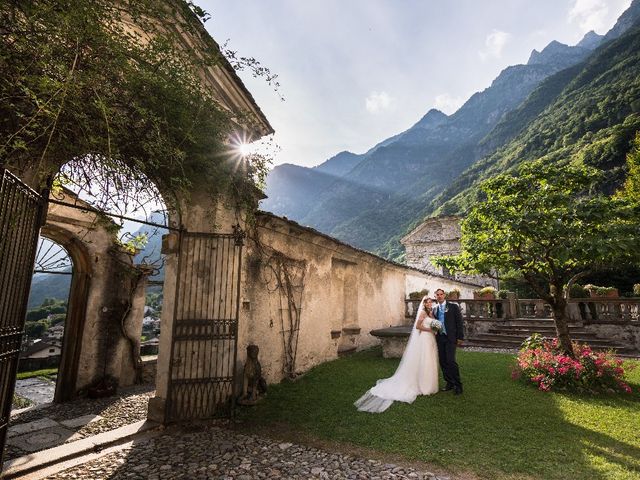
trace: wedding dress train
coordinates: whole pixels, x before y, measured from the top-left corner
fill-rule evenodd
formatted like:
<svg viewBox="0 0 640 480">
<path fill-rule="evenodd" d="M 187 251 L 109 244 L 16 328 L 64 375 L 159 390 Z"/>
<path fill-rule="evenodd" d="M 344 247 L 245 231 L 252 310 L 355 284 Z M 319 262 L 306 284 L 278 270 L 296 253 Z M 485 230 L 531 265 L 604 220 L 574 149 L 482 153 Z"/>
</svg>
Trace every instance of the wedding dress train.
<svg viewBox="0 0 640 480">
<path fill-rule="evenodd" d="M 421 331 L 416 328 L 421 313 L 424 309 L 424 298 L 420 306 L 415 322 L 400 363 L 394 375 L 385 379 L 378 380 L 375 386 L 368 391 L 354 403 L 358 410 L 374 413 L 384 412 L 394 401 L 412 403 L 418 395 L 428 395 L 435 394 L 438 390 L 438 357 L 437 346 L 434 333 Z"/>
</svg>

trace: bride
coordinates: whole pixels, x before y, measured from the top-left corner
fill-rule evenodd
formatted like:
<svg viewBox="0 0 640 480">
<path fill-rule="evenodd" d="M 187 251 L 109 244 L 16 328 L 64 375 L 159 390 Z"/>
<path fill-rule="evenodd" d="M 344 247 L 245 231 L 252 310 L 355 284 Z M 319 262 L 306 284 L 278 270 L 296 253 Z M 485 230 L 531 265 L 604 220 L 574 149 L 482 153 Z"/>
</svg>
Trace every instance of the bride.
<svg viewBox="0 0 640 480">
<path fill-rule="evenodd" d="M 438 355 L 435 335 L 430 326 L 434 316 L 432 310 L 432 300 L 425 296 L 421 301 L 411 334 L 399 365 L 393 376 L 385 379 L 378 380 L 375 386 L 368 391 L 354 403 L 358 410 L 376 413 L 383 412 L 395 401 L 412 403 L 418 395 L 432 395 L 438 391 Z"/>
</svg>

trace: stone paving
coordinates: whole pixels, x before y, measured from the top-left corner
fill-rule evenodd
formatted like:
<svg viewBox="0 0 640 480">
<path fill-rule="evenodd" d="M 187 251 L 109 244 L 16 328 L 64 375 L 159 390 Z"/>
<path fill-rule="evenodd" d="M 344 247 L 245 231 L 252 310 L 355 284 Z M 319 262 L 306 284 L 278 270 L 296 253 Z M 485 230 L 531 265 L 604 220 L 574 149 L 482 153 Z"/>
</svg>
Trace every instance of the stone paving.
<svg viewBox="0 0 640 480">
<path fill-rule="evenodd" d="M 50 404 L 26 410 L 11 417 L 8 431 L 4 459 L 8 460 L 30 453 L 128 425 L 146 418 L 148 400 L 156 392 L 153 385 L 143 385 L 120 390 L 118 395 L 100 399 L 79 399 L 63 404 Z"/>
<path fill-rule="evenodd" d="M 88 479 L 174 480 L 179 479 L 194 479 L 246 480 L 279 478 L 290 479 L 411 479 L 445 480 L 450 478 L 410 467 L 338 453 L 326 451 L 321 449 L 239 433 L 219 425 L 196 426 L 195 431 L 175 431 L 135 444 L 129 449 L 119 451 L 48 477 L 49 480 Z"/>
<path fill-rule="evenodd" d="M 53 399 L 56 385 L 54 381 L 47 379 L 37 377 L 28 379 L 16 380 L 15 393 L 20 396 L 27 399 L 35 404 L 42 404 L 51 402 Z"/>
<path fill-rule="evenodd" d="M 231 429 L 229 421 L 219 421 L 170 428 L 150 438 L 135 441 L 122 449 L 46 477 L 51 480 L 74 479 L 146 479 L 150 480 L 199 479 L 242 480 L 280 478 L 291 479 L 407 479 L 442 480 L 450 478 L 409 466 L 387 463 L 383 461 L 276 440 L 253 434 L 247 434 Z M 154 393 L 153 386 L 142 386 L 124 390 L 116 397 L 93 400 L 81 399 L 65 404 L 54 404 L 26 411 L 12 417 L 10 427 L 12 444 L 7 446 L 5 459 L 28 454 L 29 446 L 17 445 L 16 438 L 31 439 L 32 444 L 54 433 L 60 434 L 60 443 L 118 428 L 145 418 L 148 400 Z"/>
</svg>

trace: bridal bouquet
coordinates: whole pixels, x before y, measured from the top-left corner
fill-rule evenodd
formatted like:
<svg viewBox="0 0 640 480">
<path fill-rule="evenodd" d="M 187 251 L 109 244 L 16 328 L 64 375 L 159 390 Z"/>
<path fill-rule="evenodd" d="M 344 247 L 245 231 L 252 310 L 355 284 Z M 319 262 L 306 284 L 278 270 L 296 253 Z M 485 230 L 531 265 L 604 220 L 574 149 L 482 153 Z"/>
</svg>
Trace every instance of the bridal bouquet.
<svg viewBox="0 0 640 480">
<path fill-rule="evenodd" d="M 441 331 L 443 326 L 441 322 L 438 320 L 435 319 L 430 322 L 430 328 L 435 331 Z"/>
</svg>

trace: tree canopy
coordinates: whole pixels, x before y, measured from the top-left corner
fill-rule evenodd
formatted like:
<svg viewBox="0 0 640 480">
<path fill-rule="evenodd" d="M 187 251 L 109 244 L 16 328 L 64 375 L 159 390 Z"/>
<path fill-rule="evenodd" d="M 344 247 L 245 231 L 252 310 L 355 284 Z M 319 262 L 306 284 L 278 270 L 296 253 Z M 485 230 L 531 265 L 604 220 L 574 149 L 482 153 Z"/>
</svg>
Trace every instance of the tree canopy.
<svg viewBox="0 0 640 480">
<path fill-rule="evenodd" d="M 225 61 L 215 43 L 203 33 L 189 3 L 179 0 L 160 2 L 149 0 L 124 1 L 92 0 L 4 0 L 0 6 L 0 113 L 0 156 L 2 163 L 20 173 L 35 172 L 42 179 L 65 165 L 65 174 L 86 183 L 97 182 L 113 196 L 127 190 L 146 190 L 151 181 L 165 193 L 188 191 L 195 180 L 211 185 L 211 192 L 232 186 L 235 192 L 243 181 L 251 185 L 266 173 L 266 166 L 259 161 L 238 166 L 224 151 L 232 126 L 231 113 L 222 109 L 202 80 L 202 68 Z M 202 39 L 204 47 L 185 45 L 184 31 L 194 39 Z"/>
<path fill-rule="evenodd" d="M 640 211 L 637 204 L 622 196 L 612 197 L 599 193 L 596 187 L 603 179 L 603 171 L 576 163 L 561 165 L 537 161 L 521 165 L 515 175 L 502 174 L 484 182 L 481 186 L 485 199 L 472 207 L 462 223 L 461 254 L 456 257 L 440 258 L 438 264 L 455 270 L 488 274 L 498 271 L 515 271 L 521 274 L 537 293 L 552 306 L 561 342 L 568 351 L 571 347 L 565 316 L 566 299 L 563 294 L 566 285 L 593 269 L 624 263 L 637 264 L 640 260 Z"/>
</svg>

